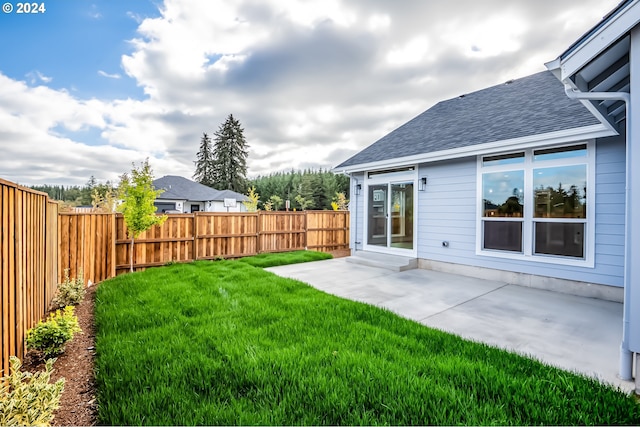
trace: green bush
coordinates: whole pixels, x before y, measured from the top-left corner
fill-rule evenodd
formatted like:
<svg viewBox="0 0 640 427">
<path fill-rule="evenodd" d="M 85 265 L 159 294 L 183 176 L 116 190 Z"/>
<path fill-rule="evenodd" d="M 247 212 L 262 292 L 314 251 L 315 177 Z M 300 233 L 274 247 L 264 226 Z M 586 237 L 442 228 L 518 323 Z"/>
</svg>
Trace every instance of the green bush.
<svg viewBox="0 0 640 427">
<path fill-rule="evenodd" d="M 34 374 L 20 371 L 21 363 L 17 357 L 11 356 L 10 376 L 0 378 L 0 425 L 7 426 L 38 425 L 49 425 L 54 417 L 53 413 L 58 407 L 65 380 L 61 379 L 53 384 L 49 383 L 55 359 L 51 359 L 46 362 L 45 371 Z"/>
<path fill-rule="evenodd" d="M 33 328 L 27 332 L 27 348 L 42 352 L 43 356 L 47 358 L 61 354 L 64 350 L 65 343 L 73 338 L 74 334 L 81 331 L 78 324 L 78 320 L 74 313 L 74 306 L 66 306 L 62 312 L 57 309 L 55 313 L 51 313 L 47 321 L 41 321 Z"/>
<path fill-rule="evenodd" d="M 66 306 L 79 304 L 85 296 L 86 290 L 84 285 L 83 272 L 81 268 L 79 272 L 78 278 L 70 279 L 69 274 L 69 269 L 65 269 L 65 278 L 62 283 L 58 284 L 57 292 L 52 302 L 55 308 L 61 308 Z"/>
</svg>

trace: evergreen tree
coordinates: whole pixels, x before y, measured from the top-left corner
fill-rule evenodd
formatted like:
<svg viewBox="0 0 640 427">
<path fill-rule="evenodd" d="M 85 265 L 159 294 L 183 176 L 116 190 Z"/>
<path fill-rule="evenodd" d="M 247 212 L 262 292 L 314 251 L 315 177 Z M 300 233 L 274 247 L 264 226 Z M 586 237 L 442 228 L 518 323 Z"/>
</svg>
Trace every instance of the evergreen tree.
<svg viewBox="0 0 640 427">
<path fill-rule="evenodd" d="M 337 193 L 344 193 L 345 198 L 349 198 L 349 177 L 341 174 L 336 174 L 322 169 L 318 171 L 309 170 L 303 171 L 278 172 L 265 176 L 259 176 L 251 181 L 251 185 L 255 187 L 264 201 L 272 200 L 272 208 L 276 210 L 284 207 L 284 201 L 290 200 L 291 207 L 300 209 L 301 205 L 296 200 L 296 196 L 300 196 L 304 202 L 307 209 L 333 209 L 331 203 Z M 282 200 L 279 206 L 272 199 L 273 195 Z"/>
<path fill-rule="evenodd" d="M 115 189 L 113 185 L 109 180 L 104 183 L 99 183 L 97 179 L 92 175 L 84 186 L 75 186 L 51 185 L 47 184 L 41 185 L 36 185 L 29 187 L 35 190 L 47 193 L 51 199 L 64 202 L 69 206 L 76 206 L 83 205 L 88 206 L 93 204 L 94 196 L 96 192 L 102 197 L 109 191 L 113 193 Z"/>
<path fill-rule="evenodd" d="M 82 188 L 81 193 L 80 204 L 86 206 L 91 205 L 92 201 L 92 195 L 93 191 L 97 184 L 96 178 L 92 175 L 91 175 L 86 185 Z"/>
<path fill-rule="evenodd" d="M 299 194 L 308 202 L 304 208 L 301 206 L 302 209 L 326 209 L 327 199 L 324 193 L 322 178 L 322 171 L 315 173 L 306 170 L 302 178 Z"/>
<path fill-rule="evenodd" d="M 212 151 L 212 143 L 210 138 L 207 133 L 203 133 L 198 153 L 197 153 L 195 162 L 196 168 L 193 178 L 198 182 L 209 187 L 215 187 L 214 182 L 214 166 L 213 162 L 214 158 L 214 154 Z"/>
<path fill-rule="evenodd" d="M 230 114 L 226 120 L 215 133 L 213 160 L 213 175 L 214 187 L 219 190 L 232 190 L 243 194 L 247 192 L 247 168 L 246 161 L 248 154 L 248 146 L 243 134 L 244 130 L 241 126 L 239 121 Z"/>
</svg>

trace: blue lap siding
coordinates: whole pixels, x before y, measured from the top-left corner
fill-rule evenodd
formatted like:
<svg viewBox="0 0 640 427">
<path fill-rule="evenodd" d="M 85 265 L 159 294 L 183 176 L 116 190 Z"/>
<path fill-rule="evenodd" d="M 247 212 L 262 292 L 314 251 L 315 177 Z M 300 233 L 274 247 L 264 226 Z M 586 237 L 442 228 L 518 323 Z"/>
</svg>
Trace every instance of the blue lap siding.
<svg viewBox="0 0 640 427">
<path fill-rule="evenodd" d="M 596 179 L 595 237 L 595 268 L 580 267 L 476 255 L 476 242 L 477 196 L 476 192 L 477 160 L 475 156 L 461 159 L 422 164 L 419 175 L 428 177 L 428 184 L 425 191 L 418 192 L 417 213 L 418 228 L 417 245 L 418 258 L 573 280 L 623 287 L 624 246 L 625 176 L 625 153 L 624 136 L 599 139 L 596 145 Z M 365 190 L 364 186 L 361 195 L 352 198 L 352 204 L 357 202 L 357 211 L 352 220 L 354 242 L 364 242 L 363 218 L 365 214 L 364 197 Z M 354 174 L 363 185 L 364 174 Z M 443 247 L 442 241 L 449 242 L 448 247 Z M 363 245 L 358 245 L 356 249 L 361 250 Z"/>
</svg>

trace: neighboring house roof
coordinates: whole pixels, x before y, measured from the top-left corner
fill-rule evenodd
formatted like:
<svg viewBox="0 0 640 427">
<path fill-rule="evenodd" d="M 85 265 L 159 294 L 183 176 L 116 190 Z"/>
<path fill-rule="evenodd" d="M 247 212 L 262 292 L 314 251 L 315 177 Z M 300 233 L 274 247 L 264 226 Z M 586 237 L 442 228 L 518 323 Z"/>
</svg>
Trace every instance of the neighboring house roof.
<svg viewBox="0 0 640 427">
<path fill-rule="evenodd" d="M 204 201 L 224 201 L 225 198 L 230 199 L 234 199 L 238 201 L 244 201 L 249 200 L 247 196 L 241 194 L 230 190 L 218 190 L 185 178 L 178 176 L 167 175 L 153 181 L 154 188 L 165 190 L 157 199 L 160 200 L 182 200 L 203 202 Z"/>
<path fill-rule="evenodd" d="M 220 190 L 218 194 L 218 200 L 231 199 L 235 199 L 239 201 L 247 201 L 250 199 L 245 195 L 243 195 L 238 193 L 231 190 Z"/>
<path fill-rule="evenodd" d="M 545 71 L 539 73 L 448 100 L 440 102 L 339 165 L 335 167 L 336 170 L 350 166 L 378 162 L 386 160 L 460 148 L 498 141 L 503 141 L 601 124 L 580 102 L 567 98 L 562 85 L 551 72 Z"/>
</svg>

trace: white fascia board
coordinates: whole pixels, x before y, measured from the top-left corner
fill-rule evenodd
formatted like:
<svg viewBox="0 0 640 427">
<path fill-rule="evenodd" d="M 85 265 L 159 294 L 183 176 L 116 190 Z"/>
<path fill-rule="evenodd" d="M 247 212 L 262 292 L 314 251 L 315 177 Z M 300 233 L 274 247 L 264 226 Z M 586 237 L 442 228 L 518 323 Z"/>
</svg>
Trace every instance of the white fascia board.
<svg viewBox="0 0 640 427">
<path fill-rule="evenodd" d="M 579 99 L 578 101 L 582 103 L 602 124 L 605 127 L 612 131 L 612 135 L 617 135 L 618 133 L 617 131 L 609 121 L 602 113 L 593 103 L 593 102 L 587 99 Z"/>
<path fill-rule="evenodd" d="M 559 57 L 555 59 L 544 64 L 547 69 L 555 75 L 558 79 L 559 80 L 561 80 L 560 69 L 561 65 L 561 61 Z"/>
<path fill-rule="evenodd" d="M 567 57 L 562 60 L 560 65 L 561 73 L 561 80 L 564 81 L 573 75 L 607 48 L 637 25 L 640 20 L 640 1 L 634 1 L 614 16 L 593 34 L 574 49 Z"/>
<path fill-rule="evenodd" d="M 186 199 L 180 199 L 170 198 L 164 199 L 159 197 L 154 200 L 157 202 L 177 203 L 179 202 L 184 203 L 189 201 Z"/>
<path fill-rule="evenodd" d="M 351 173 L 358 172 L 391 168 L 453 159 L 479 155 L 492 154 L 502 151 L 515 151 L 540 146 L 544 146 L 619 135 L 608 123 L 605 123 L 543 134 L 539 134 L 525 137 L 492 142 L 453 149 L 391 159 L 348 166 L 334 169 L 335 172 Z"/>
<path fill-rule="evenodd" d="M 593 103 L 590 99 L 579 99 L 577 100 L 584 105 L 603 125 L 609 128 L 617 134 L 618 133 L 611 123 Z M 575 91 L 580 91 L 576 84 L 570 79 L 562 80 L 561 81 L 565 86 L 565 88 L 570 87 Z M 556 77 L 560 78 L 556 72 L 559 72 L 559 69 L 555 69 L 556 73 L 551 68 L 550 71 L 556 75 Z"/>
</svg>

